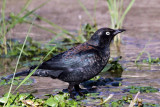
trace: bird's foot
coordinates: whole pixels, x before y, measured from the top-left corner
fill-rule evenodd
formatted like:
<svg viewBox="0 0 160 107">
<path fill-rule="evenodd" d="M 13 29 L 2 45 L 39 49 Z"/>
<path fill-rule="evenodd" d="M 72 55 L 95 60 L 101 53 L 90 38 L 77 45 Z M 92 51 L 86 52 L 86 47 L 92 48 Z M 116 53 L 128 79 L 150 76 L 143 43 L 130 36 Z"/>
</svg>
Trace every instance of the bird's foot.
<svg viewBox="0 0 160 107">
<path fill-rule="evenodd" d="M 74 95 L 72 94 L 70 94 L 70 98 L 75 99 L 76 99 Z"/>
<path fill-rule="evenodd" d="M 81 96 L 85 97 L 85 94 L 80 91 L 78 91 L 78 94 Z"/>
</svg>

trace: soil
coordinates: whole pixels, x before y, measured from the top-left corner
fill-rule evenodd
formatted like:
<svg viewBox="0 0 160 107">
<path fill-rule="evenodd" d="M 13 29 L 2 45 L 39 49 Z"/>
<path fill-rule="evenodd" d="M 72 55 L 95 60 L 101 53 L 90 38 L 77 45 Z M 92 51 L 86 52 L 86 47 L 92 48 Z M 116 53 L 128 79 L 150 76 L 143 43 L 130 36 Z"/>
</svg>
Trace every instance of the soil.
<svg viewBox="0 0 160 107">
<path fill-rule="evenodd" d="M 160 88 L 160 68 L 159 64 L 153 64 L 149 66 L 148 64 L 142 64 L 138 67 L 134 62 L 139 54 L 144 48 L 146 45 L 146 51 L 150 53 L 151 57 L 160 57 L 160 8 L 159 3 L 160 5 L 160 0 L 139 0 L 141 1 L 136 0 L 132 8 L 127 15 L 124 21 L 123 29 L 124 28 L 128 30 L 120 36 L 122 36 L 121 54 L 122 58 L 121 63 L 125 69 L 122 75 L 123 80 L 122 83 L 122 87 L 118 87 L 121 88 L 130 85 L 152 86 L 156 88 Z M 36 11 L 37 14 L 48 19 L 58 25 L 70 31 L 75 31 L 80 29 L 81 24 L 89 23 L 93 24 L 89 18 L 80 6 L 77 0 L 66 0 L 68 1 L 60 0 L 51 0 L 44 6 Z M 29 91 L 38 90 L 37 95 L 52 93 L 52 90 L 57 88 L 61 90 L 67 87 L 67 83 L 62 82 L 58 80 L 47 79 L 42 77 L 40 78 L 35 78 L 36 82 Z M 97 4 L 97 8 L 95 16 L 96 21 L 99 28 L 104 27 L 110 27 L 110 16 L 108 11 L 107 6 L 106 0 L 98 0 Z M 27 30 L 28 32 L 29 25 L 25 24 L 18 24 L 12 31 L 8 33 L 8 37 L 23 40 L 26 36 Z M 51 39 L 54 35 L 43 30 L 33 27 L 30 35 L 34 40 L 41 41 L 47 41 Z M 20 0 L 8 0 L 5 13 L 8 14 L 12 12 L 18 13 L 26 1 L 24 0 L 18 1 Z M 160 103 L 160 92 L 150 94 L 140 94 L 139 98 L 142 98 L 144 102 L 156 103 Z M 94 16 L 94 1 L 88 0 L 81 0 L 86 7 L 89 11 L 92 16 Z M 28 9 L 31 10 L 44 2 L 39 0 L 34 0 L 31 4 Z M 47 24 L 41 21 L 34 21 L 44 27 L 52 29 L 57 32 L 60 31 Z M 112 46 L 111 49 L 112 50 L 111 55 L 113 57 L 117 56 L 117 52 L 114 46 Z M 6 91 L 4 87 L 0 93 L 0 95 Z M 144 54 L 141 59 L 147 58 L 147 54 Z M 128 0 L 124 0 L 126 7 L 129 1 Z M 120 97 L 118 94 L 113 97 Z M 79 16 L 82 16 L 81 20 L 80 21 Z M 2 4 L 0 0 L 0 8 Z"/>
</svg>

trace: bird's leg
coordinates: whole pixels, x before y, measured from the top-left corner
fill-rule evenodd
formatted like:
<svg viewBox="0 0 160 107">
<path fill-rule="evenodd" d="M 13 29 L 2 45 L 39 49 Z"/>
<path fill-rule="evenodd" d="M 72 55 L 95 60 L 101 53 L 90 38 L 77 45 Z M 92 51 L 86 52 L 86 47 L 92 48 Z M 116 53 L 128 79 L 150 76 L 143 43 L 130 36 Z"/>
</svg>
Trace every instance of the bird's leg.
<svg viewBox="0 0 160 107">
<path fill-rule="evenodd" d="M 70 92 L 70 97 L 73 99 L 75 99 L 73 92 L 73 86 L 75 85 L 69 84 L 68 89 L 69 94 Z"/>
<path fill-rule="evenodd" d="M 80 90 L 82 89 L 78 86 L 80 85 L 74 85 L 75 91 L 77 91 L 80 96 L 85 96 Z"/>
</svg>

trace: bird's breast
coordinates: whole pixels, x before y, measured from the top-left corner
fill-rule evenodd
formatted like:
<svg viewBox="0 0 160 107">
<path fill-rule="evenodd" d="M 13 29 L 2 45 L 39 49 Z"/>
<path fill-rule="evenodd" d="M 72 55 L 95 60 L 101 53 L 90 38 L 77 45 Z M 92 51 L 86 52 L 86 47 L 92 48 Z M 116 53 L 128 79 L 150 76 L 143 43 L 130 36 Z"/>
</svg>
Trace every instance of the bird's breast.
<svg viewBox="0 0 160 107">
<path fill-rule="evenodd" d="M 88 58 L 84 59 L 84 65 L 86 62 L 86 65 L 83 70 L 84 74 L 85 72 L 84 80 L 88 80 L 88 79 L 92 78 L 100 73 L 106 65 L 108 61 L 109 57 L 109 54 L 105 56 L 101 56 L 97 54 L 98 55 L 91 56 L 93 55 L 88 55 Z"/>
</svg>

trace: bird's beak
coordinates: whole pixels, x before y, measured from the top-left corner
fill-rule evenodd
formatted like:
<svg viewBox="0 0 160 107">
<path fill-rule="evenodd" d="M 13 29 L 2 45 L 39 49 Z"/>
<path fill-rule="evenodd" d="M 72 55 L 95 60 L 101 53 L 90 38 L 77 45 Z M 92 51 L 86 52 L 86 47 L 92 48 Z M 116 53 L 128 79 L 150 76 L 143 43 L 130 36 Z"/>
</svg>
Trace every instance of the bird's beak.
<svg viewBox="0 0 160 107">
<path fill-rule="evenodd" d="M 116 35 L 119 33 L 120 33 L 127 30 L 123 29 L 118 29 L 116 30 L 115 30 L 113 34 Z"/>
</svg>

